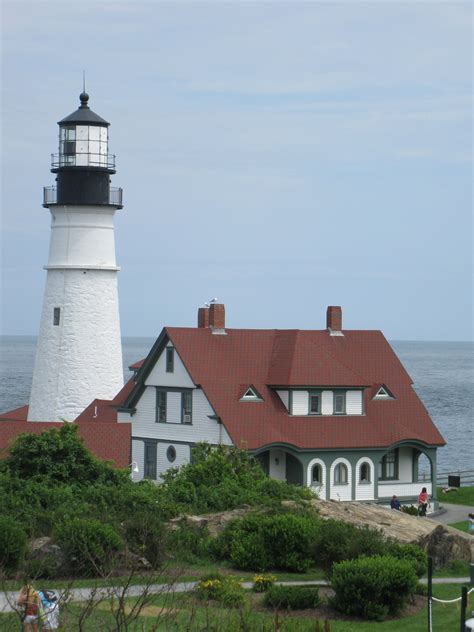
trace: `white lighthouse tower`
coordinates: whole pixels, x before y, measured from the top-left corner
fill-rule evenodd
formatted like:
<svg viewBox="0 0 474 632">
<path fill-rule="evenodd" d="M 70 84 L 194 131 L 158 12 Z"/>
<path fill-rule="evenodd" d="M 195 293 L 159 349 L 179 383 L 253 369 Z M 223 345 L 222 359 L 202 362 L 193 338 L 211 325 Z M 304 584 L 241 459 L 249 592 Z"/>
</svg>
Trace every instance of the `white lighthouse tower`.
<svg viewBox="0 0 474 632">
<path fill-rule="evenodd" d="M 51 234 L 45 293 L 34 370 L 28 417 L 28 421 L 73 421 L 94 398 L 111 399 L 123 385 L 123 374 L 119 316 L 114 233 L 114 213 L 122 207 L 122 190 L 110 187 L 110 176 L 115 173 L 115 156 L 108 154 L 108 123 L 88 107 L 89 96 L 84 92 L 80 95 L 81 105 L 77 110 L 59 122 L 59 154 L 52 156 L 52 172 L 56 174 L 56 186 L 44 188 L 44 206 L 51 212 Z"/>
</svg>

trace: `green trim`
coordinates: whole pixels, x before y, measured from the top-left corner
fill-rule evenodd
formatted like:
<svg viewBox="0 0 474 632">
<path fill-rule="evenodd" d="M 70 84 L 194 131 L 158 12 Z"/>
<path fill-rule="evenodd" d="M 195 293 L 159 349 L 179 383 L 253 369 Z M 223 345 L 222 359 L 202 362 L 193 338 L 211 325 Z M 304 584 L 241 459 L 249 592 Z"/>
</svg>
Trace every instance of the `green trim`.
<svg viewBox="0 0 474 632">
<path fill-rule="evenodd" d="M 193 425 L 193 394 L 192 389 L 183 389 L 181 393 L 181 424 L 188 425 Z M 184 421 L 185 410 L 184 403 L 185 396 L 190 396 L 190 412 L 185 414 L 190 414 L 190 421 Z"/>
<path fill-rule="evenodd" d="M 145 440 L 144 443 L 144 451 L 143 474 L 143 478 L 151 480 L 157 480 L 157 444 L 151 441 Z"/>
<path fill-rule="evenodd" d="M 381 460 L 382 462 L 382 474 L 379 480 L 382 481 L 398 481 L 399 473 L 399 449 L 398 447 L 394 449 L 387 451 L 383 456 Z M 387 476 L 386 471 L 387 473 L 387 463 L 386 459 L 387 455 L 393 451 L 394 457 L 394 476 Z"/>
<path fill-rule="evenodd" d="M 308 391 L 308 416 L 314 416 L 321 415 L 322 413 L 322 391 L 316 390 L 311 390 L 313 391 Z M 317 412 L 311 411 L 311 398 L 313 397 L 317 397 L 318 399 L 318 407 Z"/>
<path fill-rule="evenodd" d="M 174 347 L 170 346 L 166 346 L 166 356 L 165 361 L 166 369 L 166 373 L 174 373 Z"/>
<path fill-rule="evenodd" d="M 167 393 L 166 389 L 159 387 L 154 387 L 156 392 L 155 399 L 155 423 L 167 423 Z M 161 412 L 164 407 L 164 419 L 161 419 Z M 164 404 L 158 400 L 164 395 Z"/>
</svg>

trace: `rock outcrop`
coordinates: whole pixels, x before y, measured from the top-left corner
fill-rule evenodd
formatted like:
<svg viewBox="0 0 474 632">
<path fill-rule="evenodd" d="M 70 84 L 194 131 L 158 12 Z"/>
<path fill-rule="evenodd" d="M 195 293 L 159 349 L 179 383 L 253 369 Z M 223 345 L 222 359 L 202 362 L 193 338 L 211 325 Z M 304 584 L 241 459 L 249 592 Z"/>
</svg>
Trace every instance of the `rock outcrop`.
<svg viewBox="0 0 474 632">
<path fill-rule="evenodd" d="M 429 518 L 413 516 L 378 505 L 358 502 L 342 502 L 319 500 L 312 500 L 308 504 L 316 510 L 322 518 L 339 520 L 358 526 L 366 526 L 373 529 L 381 529 L 386 536 L 402 543 L 417 543 L 433 558 L 436 565 L 444 565 L 454 560 L 461 560 L 469 562 L 474 561 L 474 537 L 448 526 L 442 525 Z M 229 511 L 199 516 L 183 516 L 170 521 L 169 525 L 172 530 L 184 523 L 194 525 L 199 528 L 207 528 L 211 536 L 217 536 L 228 522 L 256 509 L 247 506 Z M 299 506 L 293 501 L 283 501 L 283 505 L 290 508 Z"/>
</svg>

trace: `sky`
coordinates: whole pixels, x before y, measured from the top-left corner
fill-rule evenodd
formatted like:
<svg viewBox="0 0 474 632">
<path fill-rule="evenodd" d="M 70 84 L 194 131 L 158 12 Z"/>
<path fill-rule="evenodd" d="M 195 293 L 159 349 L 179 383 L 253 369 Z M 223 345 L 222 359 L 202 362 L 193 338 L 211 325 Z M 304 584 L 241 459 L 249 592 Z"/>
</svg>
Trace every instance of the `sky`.
<svg viewBox="0 0 474 632">
<path fill-rule="evenodd" d="M 198 307 L 215 296 L 225 304 L 228 327 L 324 329 L 327 305 L 342 305 L 344 329 L 381 329 L 390 340 L 471 340 L 473 308 L 472 263 L 472 58 L 473 8 L 471 3 L 441 2 L 106 2 L 2 2 L 1 319 L 1 335 L 37 335 L 39 326 L 49 242 L 49 210 L 42 208 L 42 187 L 54 184 L 49 155 L 57 150 L 57 121 L 78 108 L 84 69 L 91 109 L 111 123 L 109 151 L 117 155 L 117 171 L 112 184 L 124 188 L 124 209 L 117 211 L 115 227 L 122 335 L 157 336 L 163 326 L 195 326 Z"/>
</svg>

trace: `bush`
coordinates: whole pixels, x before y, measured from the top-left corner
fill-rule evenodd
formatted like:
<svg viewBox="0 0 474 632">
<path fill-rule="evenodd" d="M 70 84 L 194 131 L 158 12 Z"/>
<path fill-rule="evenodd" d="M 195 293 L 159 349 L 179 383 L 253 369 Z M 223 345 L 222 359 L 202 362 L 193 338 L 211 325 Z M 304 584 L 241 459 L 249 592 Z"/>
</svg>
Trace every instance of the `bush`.
<svg viewBox="0 0 474 632">
<path fill-rule="evenodd" d="M 332 603 L 336 609 L 345 614 L 370 619 L 380 620 L 389 614 L 397 614 L 414 593 L 418 582 L 413 566 L 409 561 L 396 559 L 390 556 L 378 556 L 374 557 L 362 557 L 358 559 L 338 563 L 333 566 L 331 583 L 335 593 Z"/>
<path fill-rule="evenodd" d="M 212 600 L 217 601 L 226 607 L 231 608 L 241 606 L 244 602 L 244 595 L 242 586 L 239 580 L 231 576 L 223 576 L 217 573 L 211 573 L 202 578 L 196 587 L 196 593 L 199 599 L 207 601 Z"/>
<path fill-rule="evenodd" d="M 330 519 L 326 521 L 322 521 L 316 538 L 313 543 L 312 554 L 316 563 L 321 565 L 329 571 L 334 563 L 351 559 L 355 559 L 363 555 L 383 555 L 387 548 L 387 540 L 381 531 L 349 524 Z"/>
<path fill-rule="evenodd" d="M 124 523 L 124 533 L 126 542 L 131 551 L 146 558 L 153 568 L 158 568 L 163 562 L 165 555 L 165 546 L 166 538 L 165 527 L 159 518 L 148 513 L 144 512 L 135 514 Z"/>
<path fill-rule="evenodd" d="M 281 609 L 298 610 L 318 607 L 321 602 L 319 594 L 319 590 L 317 587 L 301 586 L 287 586 L 277 585 L 269 588 L 265 594 L 263 602 L 266 606 Z"/>
<path fill-rule="evenodd" d="M 410 544 L 392 543 L 388 549 L 387 553 L 395 558 L 409 561 L 413 566 L 418 577 L 422 577 L 427 572 L 428 564 L 428 557 L 425 551 L 415 544 Z"/>
<path fill-rule="evenodd" d="M 311 561 L 309 554 L 312 542 L 316 535 L 318 528 L 318 523 L 312 515 L 308 514 L 283 513 L 271 515 L 263 515 L 255 513 L 231 522 L 224 530 L 212 547 L 214 553 L 230 561 L 235 567 L 245 570 L 264 571 L 270 568 L 275 568 L 292 571 L 303 572 L 309 568 Z"/>
<path fill-rule="evenodd" d="M 406 514 L 414 516 L 418 516 L 418 508 L 412 505 L 404 505 L 401 507 L 401 511 Z"/>
<path fill-rule="evenodd" d="M 265 592 L 272 586 L 273 586 L 276 580 L 276 577 L 272 575 L 268 575 L 260 574 L 262 575 L 257 575 L 253 577 L 253 583 L 252 590 L 257 593 Z"/>
<path fill-rule="evenodd" d="M 207 528 L 202 528 L 196 525 L 191 524 L 181 523 L 176 530 L 168 531 L 166 539 L 166 546 L 167 550 L 174 560 L 189 563 L 195 563 L 200 560 L 205 559 L 209 557 L 209 534 Z"/>
<path fill-rule="evenodd" d="M 110 526 L 94 520 L 75 519 L 69 523 L 59 526 L 55 532 L 55 536 L 69 560 L 72 570 L 78 574 L 85 576 L 103 576 L 112 570 L 119 554 L 123 548 L 123 541 L 115 530 Z"/>
<path fill-rule="evenodd" d="M 0 569 L 9 574 L 16 571 L 26 552 L 27 546 L 27 537 L 20 523 L 7 516 L 0 516 Z"/>
</svg>

